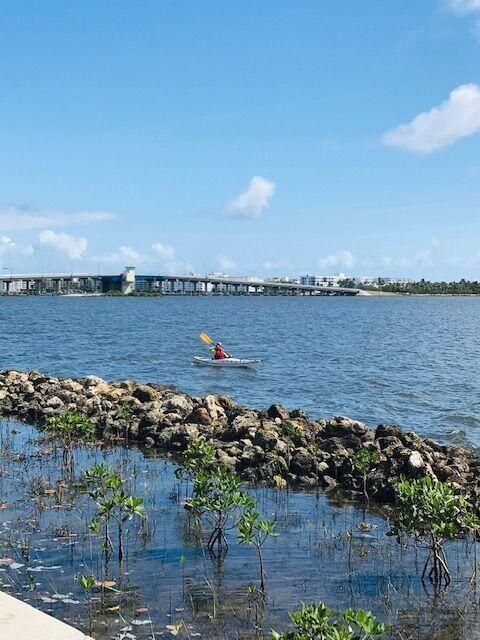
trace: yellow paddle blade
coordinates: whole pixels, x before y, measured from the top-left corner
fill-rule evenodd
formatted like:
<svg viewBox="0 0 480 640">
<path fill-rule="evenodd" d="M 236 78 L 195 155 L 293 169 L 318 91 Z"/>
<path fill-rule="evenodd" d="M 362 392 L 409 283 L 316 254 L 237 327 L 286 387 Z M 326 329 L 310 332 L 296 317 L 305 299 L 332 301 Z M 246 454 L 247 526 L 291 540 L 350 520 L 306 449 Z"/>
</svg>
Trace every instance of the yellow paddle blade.
<svg viewBox="0 0 480 640">
<path fill-rule="evenodd" d="M 201 340 L 207 344 L 212 344 L 213 342 L 213 341 L 207 334 L 202 332 L 199 336 Z"/>
</svg>

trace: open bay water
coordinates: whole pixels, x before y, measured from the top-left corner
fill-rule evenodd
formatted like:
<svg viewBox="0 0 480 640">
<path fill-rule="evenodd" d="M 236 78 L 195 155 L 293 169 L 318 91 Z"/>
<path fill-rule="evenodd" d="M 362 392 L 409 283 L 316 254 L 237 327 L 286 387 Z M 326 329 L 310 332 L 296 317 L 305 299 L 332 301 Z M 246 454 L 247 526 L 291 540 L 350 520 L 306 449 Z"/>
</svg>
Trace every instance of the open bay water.
<svg viewBox="0 0 480 640">
<path fill-rule="evenodd" d="M 390 422 L 445 442 L 480 446 L 480 298 L 474 297 L 231 297 L 90 298 L 64 297 L 1 297 L 0 302 L 0 322 L 3 329 L 0 368 L 35 369 L 53 375 L 74 377 L 94 374 L 109 379 L 129 379 L 173 385 L 193 395 L 223 393 L 246 405 L 262 409 L 277 401 L 289 408 L 304 408 L 314 417 L 346 415 L 373 425 Z M 259 356 L 263 362 L 257 371 L 199 368 L 190 364 L 193 353 L 210 353 L 197 337 L 202 330 L 223 342 L 226 350 L 237 356 Z"/>
</svg>

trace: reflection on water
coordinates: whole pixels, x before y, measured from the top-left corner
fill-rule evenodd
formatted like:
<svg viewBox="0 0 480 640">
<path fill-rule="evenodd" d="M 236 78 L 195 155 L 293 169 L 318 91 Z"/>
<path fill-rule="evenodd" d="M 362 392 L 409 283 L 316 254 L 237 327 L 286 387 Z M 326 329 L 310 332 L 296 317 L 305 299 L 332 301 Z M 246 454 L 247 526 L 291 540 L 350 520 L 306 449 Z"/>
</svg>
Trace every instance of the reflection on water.
<svg viewBox="0 0 480 640">
<path fill-rule="evenodd" d="M 424 592 L 419 578 L 424 560 L 423 549 L 401 549 L 394 540 L 385 536 L 386 524 L 377 516 L 324 494 L 293 493 L 263 489 L 253 490 L 262 512 L 277 521 L 279 536 L 268 541 L 265 551 L 267 601 L 258 594 L 258 570 L 254 551 L 239 545 L 230 535 L 230 550 L 224 561 L 211 559 L 182 504 L 188 486 L 175 480 L 173 464 L 152 452 L 96 447 L 75 450 L 74 481 L 61 476 L 61 452 L 39 438 L 39 434 L 30 427 L 13 422 L 2 423 L 0 431 L 0 579 L 3 589 L 62 619 L 88 631 L 91 618 L 94 638 L 139 639 L 179 636 L 223 639 L 264 637 L 271 626 L 283 630 L 288 623 L 288 613 L 302 602 L 323 601 L 335 608 L 360 607 L 372 610 L 378 617 L 394 624 L 393 638 L 429 640 L 474 640 L 479 621 L 474 605 L 479 596 L 470 580 L 474 564 L 473 542 L 464 541 L 447 546 L 453 575 L 452 587 L 438 596 Z M 94 509 L 81 481 L 83 470 L 104 460 L 120 468 L 134 494 L 144 497 L 149 522 L 131 528 L 126 538 L 126 557 L 121 569 L 112 558 L 108 578 L 117 580 L 113 590 L 92 590 L 90 614 L 86 594 L 78 581 L 81 575 L 103 576 L 101 542 L 88 530 Z"/>
<path fill-rule="evenodd" d="M 480 297 L 301 298 L 289 297 L 149 298 L 143 299 L 2 297 L 0 301 L 0 320 L 9 333 L 2 345 L 2 368 L 38 369 L 53 375 L 72 376 L 93 374 L 116 379 L 132 378 L 171 384 L 193 394 L 224 393 L 243 403 L 260 408 L 279 401 L 291 408 L 304 407 L 316 416 L 348 415 L 373 425 L 393 422 L 433 437 L 480 445 L 480 397 L 477 386 L 480 375 Z M 259 356 L 264 360 L 257 372 L 213 370 L 191 366 L 192 354 L 207 349 L 197 338 L 202 329 L 222 340 L 235 355 Z"/>
</svg>

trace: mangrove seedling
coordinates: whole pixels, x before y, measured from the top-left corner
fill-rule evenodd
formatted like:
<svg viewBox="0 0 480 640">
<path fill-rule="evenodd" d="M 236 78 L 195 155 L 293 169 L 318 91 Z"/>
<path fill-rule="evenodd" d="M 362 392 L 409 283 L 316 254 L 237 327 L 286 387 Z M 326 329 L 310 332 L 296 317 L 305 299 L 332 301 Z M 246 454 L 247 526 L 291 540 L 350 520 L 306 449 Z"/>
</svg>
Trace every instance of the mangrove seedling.
<svg viewBox="0 0 480 640">
<path fill-rule="evenodd" d="M 354 467 L 362 476 L 362 486 L 365 502 L 369 503 L 369 497 L 367 487 L 368 474 L 378 462 L 380 458 L 379 453 L 369 448 L 363 447 L 356 452 L 352 458 L 352 463 Z"/>
<path fill-rule="evenodd" d="M 225 533 L 237 527 L 242 515 L 245 510 L 254 508 L 254 501 L 252 497 L 240 489 L 240 478 L 221 467 L 210 473 L 200 472 L 195 476 L 192 497 L 185 506 L 206 519 L 212 527 L 212 531 L 208 541 L 208 549 L 213 553 L 216 545 L 218 555 L 228 551 L 228 544 Z"/>
<path fill-rule="evenodd" d="M 92 615 L 91 598 L 91 594 L 92 590 L 95 586 L 95 580 L 94 576 L 88 576 L 82 575 L 80 579 L 80 583 L 86 594 L 88 603 L 89 613 L 89 635 L 93 634 L 92 633 Z"/>
<path fill-rule="evenodd" d="M 265 581 L 266 575 L 264 570 L 263 557 L 263 547 L 269 536 L 277 536 L 276 530 L 276 523 L 270 520 L 260 518 L 260 514 L 253 509 L 247 509 L 242 515 L 238 524 L 239 540 L 240 544 L 248 544 L 256 548 L 259 563 L 260 583 L 261 594 L 265 594 Z"/>
<path fill-rule="evenodd" d="M 63 463 L 65 468 L 71 471 L 73 462 L 73 448 L 75 444 L 82 443 L 92 440 L 95 435 L 95 427 L 87 417 L 76 412 L 70 411 L 60 416 L 54 417 L 50 417 L 47 421 L 45 429 L 49 434 L 60 439 L 63 446 Z"/>
<path fill-rule="evenodd" d="M 430 477 L 426 477 L 415 480 L 403 480 L 397 486 L 397 496 L 395 508 L 394 521 L 391 531 L 400 542 L 402 536 L 410 535 L 427 546 L 428 552 L 421 577 L 423 582 L 428 570 L 428 578 L 436 586 L 447 585 L 452 581 L 444 548 L 444 542 L 471 531 L 473 521 L 471 517 L 473 509 L 467 498 L 456 485 L 448 482 L 441 482 Z"/>
<path fill-rule="evenodd" d="M 271 640 L 372 640 L 384 636 L 387 631 L 387 626 L 376 619 L 370 612 L 360 609 L 354 610 L 350 609 L 340 613 L 336 614 L 323 603 L 307 605 L 303 604 L 300 610 L 289 614 L 294 625 L 294 629 L 279 633 L 273 630 L 269 633 Z"/>
<path fill-rule="evenodd" d="M 185 478 L 192 479 L 198 474 L 203 472 L 207 472 L 211 469 L 215 459 L 216 450 L 214 446 L 202 439 L 197 439 L 187 446 L 180 459 L 180 466 L 176 469 L 175 474 L 177 478 L 181 479 Z"/>
<path fill-rule="evenodd" d="M 92 531 L 99 532 L 102 523 L 104 539 L 103 548 L 107 557 L 109 552 L 113 547 L 110 537 L 110 524 L 112 520 L 117 524 L 118 532 L 118 559 L 120 563 L 123 558 L 123 534 L 125 524 L 135 518 L 146 518 L 143 499 L 129 494 L 125 487 L 125 483 L 119 473 L 110 466 L 102 463 L 91 468 L 86 472 L 86 479 L 92 486 L 89 496 L 96 501 L 97 509 L 90 527 Z"/>
</svg>

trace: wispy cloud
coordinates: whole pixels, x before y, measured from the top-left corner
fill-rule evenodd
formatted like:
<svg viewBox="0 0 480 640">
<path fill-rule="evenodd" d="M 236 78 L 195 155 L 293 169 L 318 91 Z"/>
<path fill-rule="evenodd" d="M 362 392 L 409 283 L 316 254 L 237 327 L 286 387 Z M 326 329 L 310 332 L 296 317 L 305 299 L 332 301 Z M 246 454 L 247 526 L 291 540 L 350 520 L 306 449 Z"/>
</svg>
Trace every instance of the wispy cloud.
<svg viewBox="0 0 480 640">
<path fill-rule="evenodd" d="M 7 252 L 10 250 L 14 249 L 16 246 L 15 242 L 9 237 L 7 236 L 0 236 L 0 256 L 2 256 Z"/>
<path fill-rule="evenodd" d="M 153 243 L 152 248 L 158 256 L 165 260 L 172 260 L 175 254 L 174 248 L 170 245 L 158 242 L 154 244 Z"/>
<path fill-rule="evenodd" d="M 382 141 L 384 145 L 398 148 L 423 154 L 427 154 L 433 151 L 450 145 L 462 138 L 480 131 L 480 87 L 473 83 L 459 86 L 450 93 L 449 98 L 429 111 L 419 114 L 409 124 L 402 124 L 384 134 Z"/>
<path fill-rule="evenodd" d="M 229 270 L 230 269 L 234 269 L 236 266 L 235 262 L 234 262 L 225 256 L 221 255 L 217 257 L 217 259 L 221 269 L 225 271 Z"/>
<path fill-rule="evenodd" d="M 132 247 L 126 245 L 122 245 L 115 251 L 95 256 L 92 259 L 96 262 L 101 262 L 124 265 L 128 261 L 138 263 L 149 262 L 151 260 Z"/>
<path fill-rule="evenodd" d="M 39 235 L 39 242 L 41 245 L 48 246 L 60 252 L 65 253 L 70 259 L 78 260 L 82 258 L 87 250 L 88 243 L 85 237 L 77 237 L 61 232 L 57 233 L 52 230 L 44 230 Z"/>
<path fill-rule="evenodd" d="M 462 16 L 472 15 L 475 16 L 475 33 L 476 37 L 480 42 L 480 0 L 443 0 L 443 5 L 456 14 Z"/>
<path fill-rule="evenodd" d="M 269 180 L 260 176 L 254 176 L 251 180 L 247 189 L 242 193 L 233 199 L 227 206 L 227 214 L 232 217 L 248 219 L 256 219 L 260 218 L 266 208 L 268 208 L 276 188 L 276 184 Z"/>
<path fill-rule="evenodd" d="M 70 213 L 58 211 L 40 210 L 31 209 L 23 207 L 11 206 L 0 208 L 0 231 L 13 231 L 11 230 L 23 231 L 54 228 L 77 224 L 84 224 L 108 221 L 114 219 L 115 215 L 111 213 L 103 211 L 87 211 Z"/>
<path fill-rule="evenodd" d="M 329 257 L 319 259 L 318 262 L 319 267 L 323 269 L 328 268 L 337 268 L 351 269 L 355 266 L 356 262 L 356 257 L 349 251 L 344 250 L 333 255 L 327 256 Z"/>
</svg>

